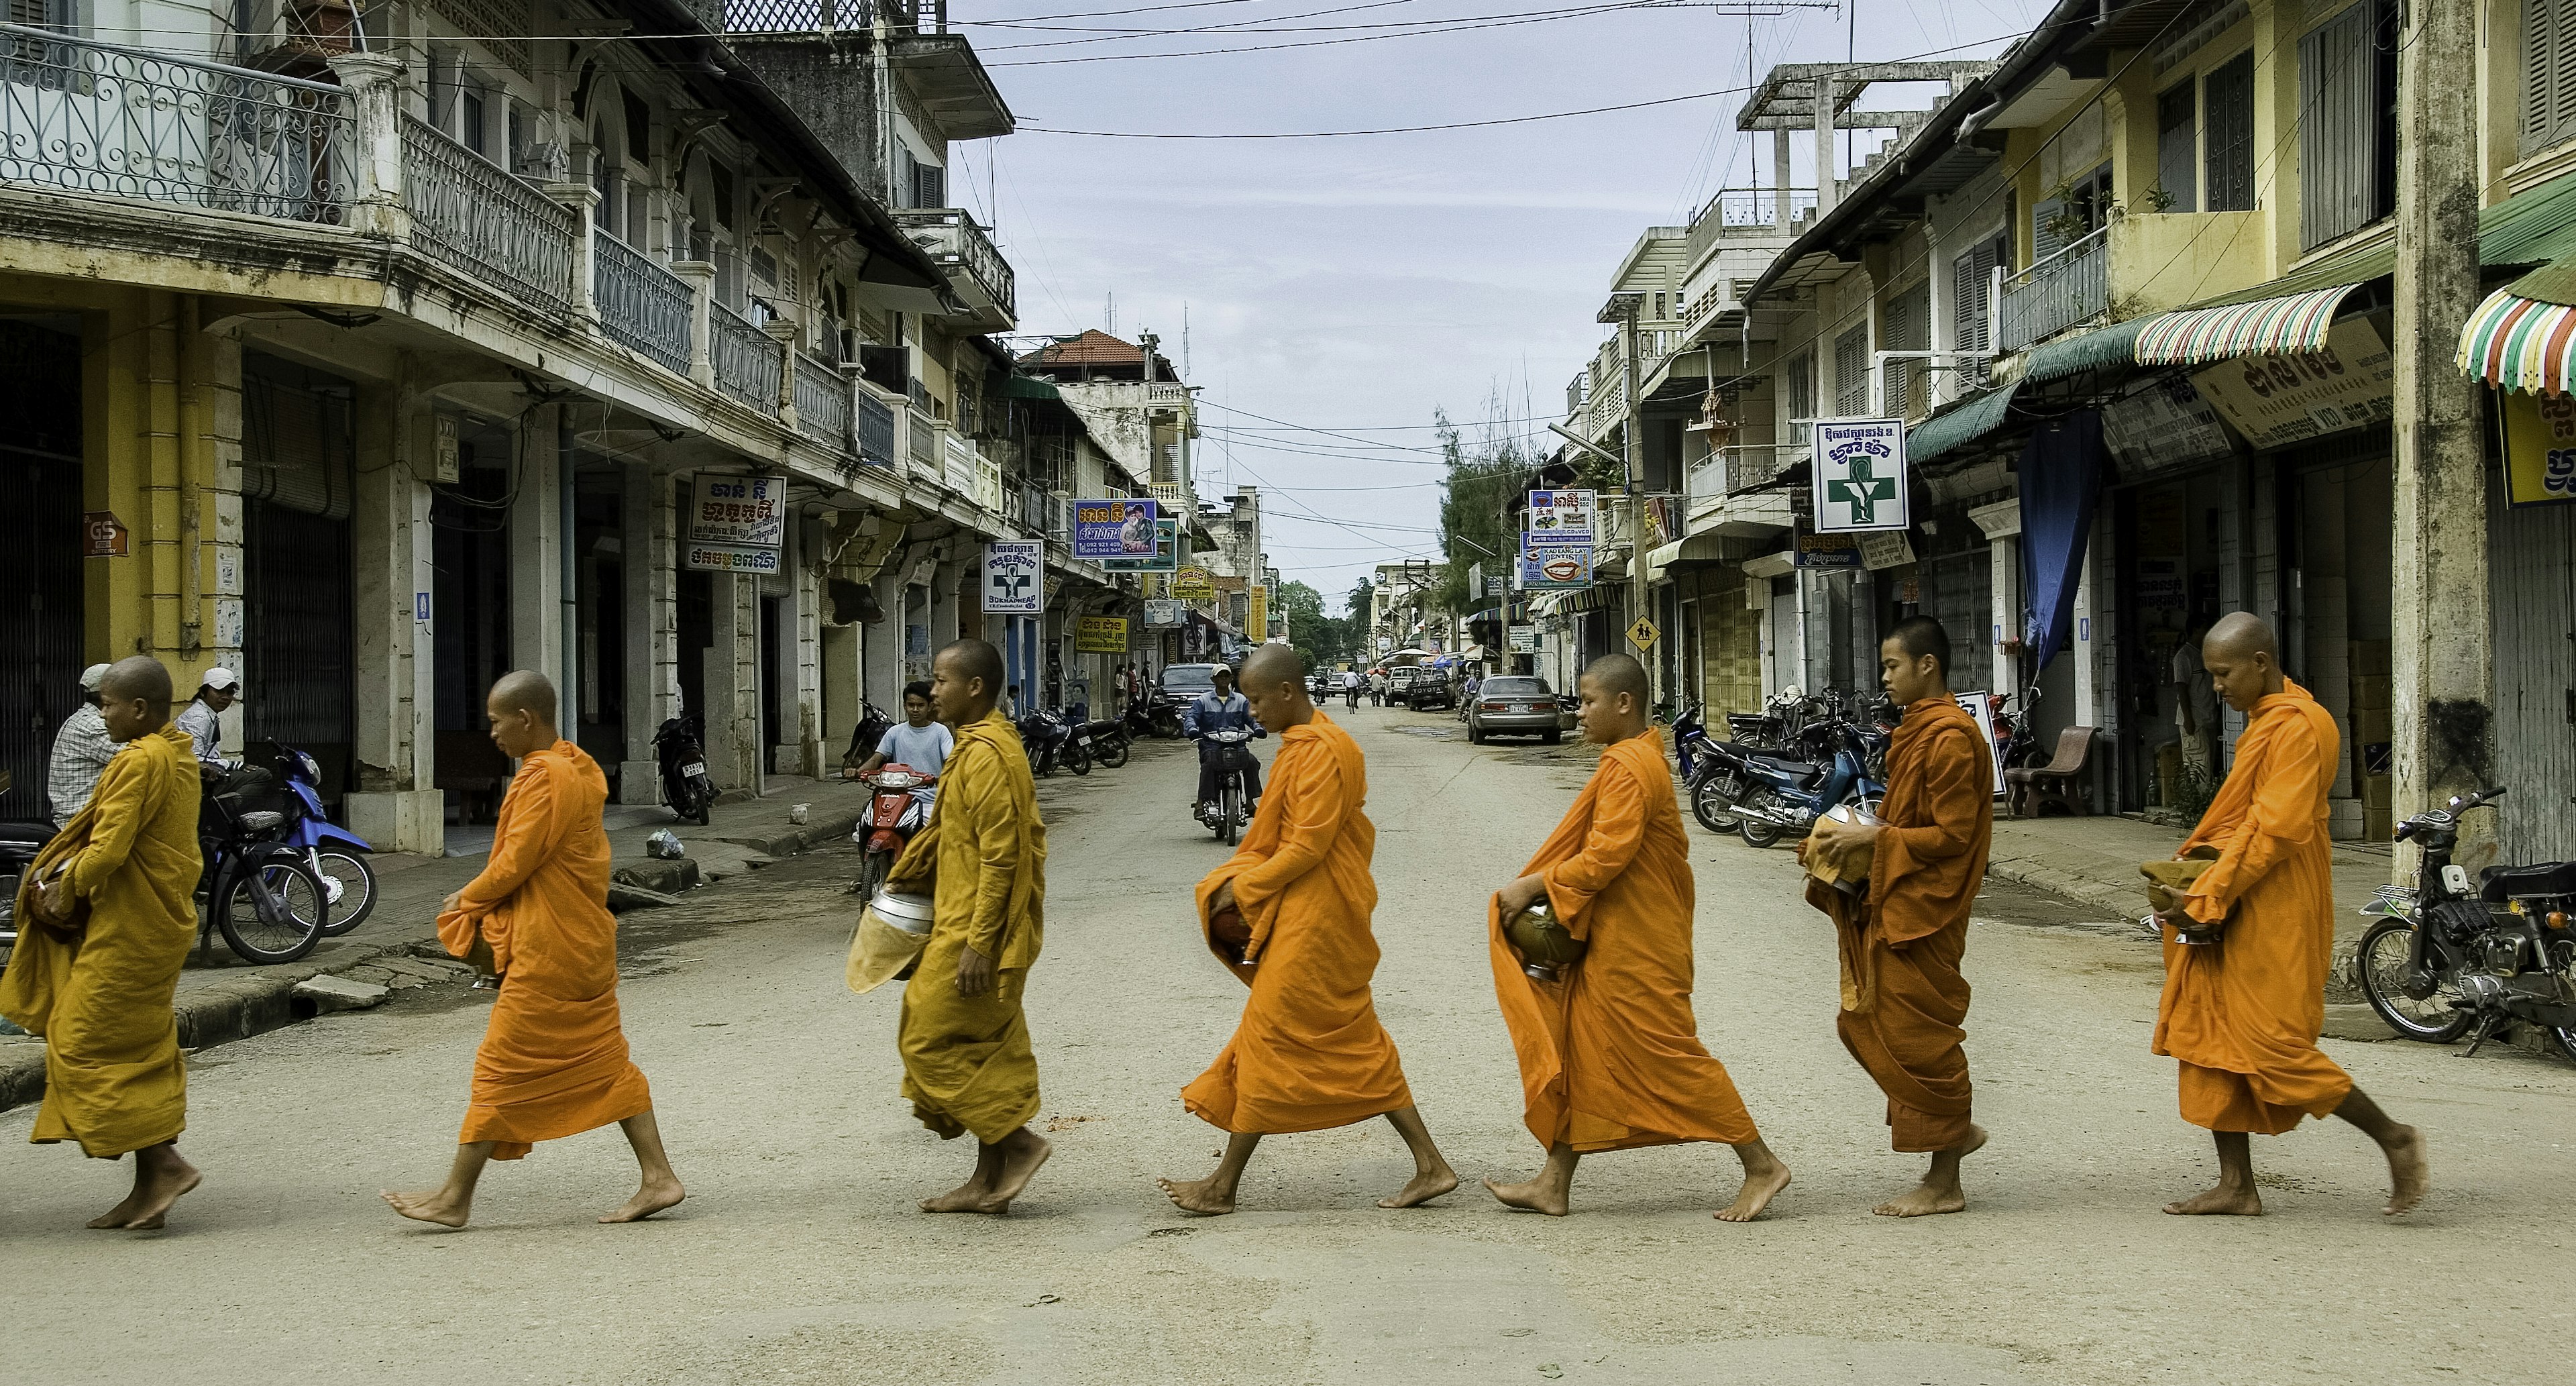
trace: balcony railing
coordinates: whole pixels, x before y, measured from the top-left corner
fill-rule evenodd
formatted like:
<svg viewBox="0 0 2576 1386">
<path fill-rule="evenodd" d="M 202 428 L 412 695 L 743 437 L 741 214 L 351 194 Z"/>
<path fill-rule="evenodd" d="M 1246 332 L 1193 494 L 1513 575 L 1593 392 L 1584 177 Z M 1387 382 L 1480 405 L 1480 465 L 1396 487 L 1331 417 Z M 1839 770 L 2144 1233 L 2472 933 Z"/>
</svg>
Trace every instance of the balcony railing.
<svg viewBox="0 0 2576 1386">
<path fill-rule="evenodd" d="M 978 494 L 978 465 L 980 458 L 972 442 L 950 431 L 943 435 L 944 451 L 944 485 L 961 495 L 973 498 Z"/>
<path fill-rule="evenodd" d="M 2109 228 L 2105 225 L 2018 273 L 2004 277 L 1999 310 L 1999 351 L 2015 352 L 2102 314 L 2108 308 L 2107 241 Z"/>
<path fill-rule="evenodd" d="M 855 415 L 857 448 L 862 463 L 893 468 L 899 460 L 896 436 L 896 417 L 894 408 L 866 388 L 857 390 Z"/>
<path fill-rule="evenodd" d="M 764 414 L 775 415 L 778 407 L 781 344 L 722 303 L 710 304 L 710 353 L 715 383 L 724 394 Z"/>
<path fill-rule="evenodd" d="M 559 315 L 569 307 L 576 222 L 571 210 L 435 128 L 407 114 L 402 117 L 401 137 L 405 202 L 411 214 L 414 242 L 419 248 L 457 270 L 481 279 L 531 308 Z"/>
<path fill-rule="evenodd" d="M 1771 445 L 1751 444 L 1728 448 L 1725 453 L 1724 495 L 1733 496 L 1772 487 L 1785 471 L 1807 458 L 1810 448 L 1806 445 Z"/>
<path fill-rule="evenodd" d="M 721 3 L 723 31 L 729 34 L 799 34 L 833 30 L 865 32 L 871 28 L 880 7 L 891 25 L 900 31 L 927 28 L 935 32 L 947 32 L 946 0 L 821 0 L 725 0 Z"/>
<path fill-rule="evenodd" d="M 939 436 L 935 420 L 919 407 L 906 410 L 906 452 L 916 471 L 931 480 L 940 480 L 942 471 Z"/>
<path fill-rule="evenodd" d="M 1016 322 L 1014 271 L 992 243 L 986 231 L 961 209 L 910 209 L 890 212 L 899 227 L 928 255 L 950 273 L 954 287 L 977 307 L 990 307 L 1001 316 Z"/>
<path fill-rule="evenodd" d="M 602 330 L 611 338 L 683 376 L 689 373 L 691 358 L 690 323 L 693 292 L 686 282 L 603 230 L 593 234 L 593 290 Z"/>
<path fill-rule="evenodd" d="M 846 447 L 850 432 L 852 387 L 847 376 L 837 367 L 825 363 L 800 350 L 795 353 L 793 391 L 799 433 L 837 447 Z"/>
<path fill-rule="evenodd" d="M 0 24 L 0 181 L 317 223 L 339 223 L 347 192 L 333 172 L 354 154 L 352 119 L 346 93 L 336 86 L 86 40 L 15 24 Z"/>
<path fill-rule="evenodd" d="M 1815 188 L 1758 189 L 1721 189 L 1694 215 L 1693 226 L 1709 223 L 1728 228 L 1775 227 L 1790 223 L 1815 210 L 1818 192 Z M 1786 216 L 1782 216 L 1784 196 L 1786 200 Z"/>
</svg>

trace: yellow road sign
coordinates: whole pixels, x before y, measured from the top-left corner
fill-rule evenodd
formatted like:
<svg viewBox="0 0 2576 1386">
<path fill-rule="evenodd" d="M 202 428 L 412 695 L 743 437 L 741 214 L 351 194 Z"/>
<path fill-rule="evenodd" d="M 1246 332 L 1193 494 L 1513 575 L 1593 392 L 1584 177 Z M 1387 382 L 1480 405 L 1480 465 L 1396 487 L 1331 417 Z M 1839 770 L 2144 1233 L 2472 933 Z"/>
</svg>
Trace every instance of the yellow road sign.
<svg viewBox="0 0 2576 1386">
<path fill-rule="evenodd" d="M 1641 616 L 1627 629 L 1627 635 L 1630 642 L 1640 650 L 1650 650 L 1660 637 L 1660 631 L 1650 619 Z"/>
</svg>

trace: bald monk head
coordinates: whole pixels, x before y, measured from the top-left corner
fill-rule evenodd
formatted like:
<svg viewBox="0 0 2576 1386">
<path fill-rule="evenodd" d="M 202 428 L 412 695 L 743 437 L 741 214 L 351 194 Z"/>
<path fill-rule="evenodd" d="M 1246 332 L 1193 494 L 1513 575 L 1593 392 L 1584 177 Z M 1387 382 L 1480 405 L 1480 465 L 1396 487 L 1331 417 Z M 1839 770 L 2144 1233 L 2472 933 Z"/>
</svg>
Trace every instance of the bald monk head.
<svg viewBox="0 0 2576 1386">
<path fill-rule="evenodd" d="M 101 679 L 99 693 L 101 715 L 111 739 L 121 744 L 158 731 L 169 719 L 175 689 L 168 669 L 155 658 L 137 655 L 115 663 Z"/>
<path fill-rule="evenodd" d="M 995 646 L 978 638 L 956 640 L 942 648 L 934 659 L 931 698 L 935 717 L 952 728 L 965 727 L 990 715 L 1003 685 L 1005 670 L 1001 653 Z"/>
<path fill-rule="evenodd" d="M 1255 649 L 1242 665 L 1239 686 L 1254 716 L 1266 730 L 1276 733 L 1309 723 L 1317 713 L 1304 678 L 1305 670 L 1302 658 L 1287 644 L 1265 644 Z"/>
<path fill-rule="evenodd" d="M 1881 644 L 1882 683 L 1892 701 L 1900 707 L 1947 694 L 1950 641 L 1945 629 L 1931 617 L 1917 616 L 1898 622 Z"/>
<path fill-rule="evenodd" d="M 2239 612 L 2223 616 L 2212 626 L 2202 644 L 2202 662 L 2218 693 L 2235 711 L 2249 714 L 2260 698 L 2283 691 L 2287 682 L 2281 669 L 2277 639 L 2270 625 L 2249 613 Z"/>
<path fill-rule="evenodd" d="M 1587 742 L 1609 746 L 1642 734 L 1649 728 L 1650 682 L 1642 665 L 1631 656 L 1615 653 L 1602 656 L 1586 667 L 1578 680 L 1579 724 Z"/>
<path fill-rule="evenodd" d="M 498 679 L 487 696 L 487 715 L 492 740 L 505 756 L 517 760 L 552 746 L 561 739 L 557 727 L 557 695 L 554 686 L 542 673 L 516 669 Z"/>
</svg>

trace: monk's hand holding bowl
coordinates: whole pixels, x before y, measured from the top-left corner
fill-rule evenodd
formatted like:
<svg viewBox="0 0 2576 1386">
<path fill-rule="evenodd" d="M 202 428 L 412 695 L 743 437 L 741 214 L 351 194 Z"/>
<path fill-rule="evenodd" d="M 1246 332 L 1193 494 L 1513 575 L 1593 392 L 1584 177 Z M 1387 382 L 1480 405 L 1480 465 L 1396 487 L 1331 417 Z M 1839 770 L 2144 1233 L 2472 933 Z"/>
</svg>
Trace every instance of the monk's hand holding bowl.
<svg viewBox="0 0 2576 1386">
<path fill-rule="evenodd" d="M 1229 910 L 1239 910 L 1239 905 L 1235 895 L 1231 877 L 1219 886 L 1210 898 L 1209 913 L 1212 918 Z"/>
<path fill-rule="evenodd" d="M 982 995 L 994 986 L 995 968 L 992 960 L 970 946 L 962 947 L 957 972 L 958 991 L 962 996 L 973 997 Z"/>
<path fill-rule="evenodd" d="M 1521 913 L 1537 901 L 1545 897 L 1546 890 L 1544 877 L 1538 873 L 1515 879 L 1500 890 L 1496 897 L 1501 917 L 1507 920 Z"/>
</svg>

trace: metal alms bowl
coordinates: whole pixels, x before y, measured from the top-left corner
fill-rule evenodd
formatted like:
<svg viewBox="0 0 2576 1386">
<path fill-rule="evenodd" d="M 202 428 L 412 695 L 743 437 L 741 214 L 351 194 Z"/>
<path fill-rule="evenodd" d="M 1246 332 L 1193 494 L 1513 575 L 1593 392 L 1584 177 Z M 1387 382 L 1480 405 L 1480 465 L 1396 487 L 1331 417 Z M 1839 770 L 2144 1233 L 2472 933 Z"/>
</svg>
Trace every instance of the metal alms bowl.
<svg viewBox="0 0 2576 1386">
<path fill-rule="evenodd" d="M 1581 958 L 1588 947 L 1585 941 L 1570 934 L 1554 913 L 1549 902 L 1543 898 L 1504 923 L 1505 938 L 1523 960 L 1524 972 L 1535 980 L 1549 983 L 1561 980 L 1565 968 Z"/>
<path fill-rule="evenodd" d="M 887 924 L 908 934 L 924 937 L 933 931 L 933 902 L 930 896 L 898 893 L 882 887 L 870 898 L 869 909 Z"/>
</svg>

